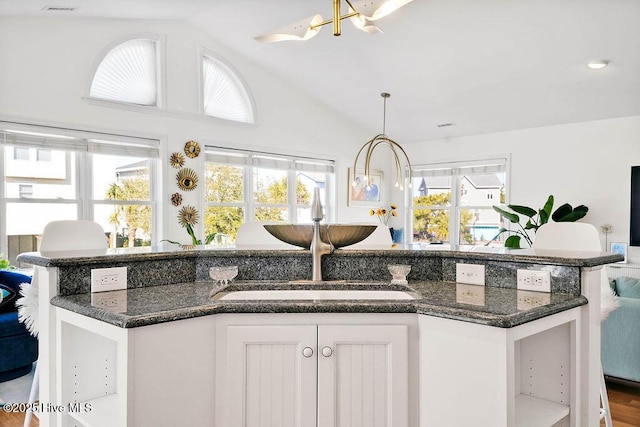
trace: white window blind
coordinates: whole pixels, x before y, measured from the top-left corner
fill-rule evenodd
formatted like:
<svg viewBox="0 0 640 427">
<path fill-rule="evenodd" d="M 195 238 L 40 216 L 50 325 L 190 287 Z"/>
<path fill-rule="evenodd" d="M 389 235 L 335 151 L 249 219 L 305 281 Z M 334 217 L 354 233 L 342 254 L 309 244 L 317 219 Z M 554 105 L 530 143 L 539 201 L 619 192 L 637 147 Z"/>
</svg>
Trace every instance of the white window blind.
<svg viewBox="0 0 640 427">
<path fill-rule="evenodd" d="M 103 59 L 97 69 L 93 79 L 90 91 L 90 97 L 142 105 L 157 106 L 158 88 L 157 49 L 156 41 L 147 39 L 133 39 L 120 44 L 111 50 Z"/>
<path fill-rule="evenodd" d="M 419 177 L 464 175 L 479 174 L 490 174 L 506 171 L 507 158 L 497 158 L 495 159 L 489 159 L 471 162 L 462 162 L 444 163 L 421 165 L 415 165 L 413 168 L 413 177 Z"/>
<path fill-rule="evenodd" d="M 152 139 L 125 137 L 121 138 L 115 135 L 103 135 L 111 139 L 99 139 L 82 137 L 88 135 L 83 135 L 84 132 L 42 127 L 42 132 L 26 131 L 11 128 L 19 125 L 0 121 L 0 141 L 6 145 L 53 150 L 76 151 L 83 151 L 102 154 L 122 155 L 138 157 L 159 158 L 159 141 Z M 57 134 L 55 132 L 75 133 L 79 136 L 73 136 Z M 3 131 L 2 127 L 7 127 Z M 99 135 L 95 133 L 91 136 Z"/>
<path fill-rule="evenodd" d="M 254 121 L 252 106 L 247 91 L 241 81 L 231 69 L 221 61 L 207 55 L 202 55 L 202 78 L 203 102 L 204 114 L 211 116 L 234 121 L 246 123 L 253 123 Z"/>
<path fill-rule="evenodd" d="M 224 164 L 252 166 L 271 169 L 290 170 L 333 173 L 335 168 L 333 160 L 288 156 L 279 154 L 239 150 L 225 149 L 218 147 L 207 147 L 206 148 L 205 161 Z"/>
</svg>

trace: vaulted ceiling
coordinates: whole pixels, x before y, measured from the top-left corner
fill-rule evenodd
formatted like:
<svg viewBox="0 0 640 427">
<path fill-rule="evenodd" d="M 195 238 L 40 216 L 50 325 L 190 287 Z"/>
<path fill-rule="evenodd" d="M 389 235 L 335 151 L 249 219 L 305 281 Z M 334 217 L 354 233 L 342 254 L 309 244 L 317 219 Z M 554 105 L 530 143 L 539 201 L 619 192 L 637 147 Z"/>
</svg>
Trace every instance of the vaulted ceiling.
<svg viewBox="0 0 640 427">
<path fill-rule="evenodd" d="M 343 34 L 335 38 L 329 26 L 307 42 L 258 43 L 253 37 L 320 12 L 326 20 L 332 15 L 331 0 L 91 0 L 65 0 L 43 1 L 3 0 L 0 4 L 0 15 L 48 15 L 41 10 L 44 6 L 81 6 L 68 16 L 183 20 L 200 28 L 225 45 L 279 75 L 316 100 L 331 106 L 343 116 L 376 132 L 382 130 L 382 92 L 390 92 L 387 115 L 387 133 L 401 143 L 636 115 L 640 115 L 640 2 L 636 0 L 415 0 L 376 23 L 385 33 L 370 35 L 355 29 L 349 21 L 343 21 Z M 586 69 L 586 63 L 594 58 L 611 61 L 607 68 L 597 71 Z M 437 127 L 446 122 L 454 126 Z"/>
</svg>

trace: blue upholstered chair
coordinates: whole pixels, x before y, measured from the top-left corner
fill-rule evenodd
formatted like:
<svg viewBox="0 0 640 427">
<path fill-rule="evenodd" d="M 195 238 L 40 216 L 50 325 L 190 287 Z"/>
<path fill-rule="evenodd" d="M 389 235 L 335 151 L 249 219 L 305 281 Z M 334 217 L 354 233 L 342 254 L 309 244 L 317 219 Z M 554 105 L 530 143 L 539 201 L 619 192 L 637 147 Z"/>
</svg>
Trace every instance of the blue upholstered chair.
<svg viewBox="0 0 640 427">
<path fill-rule="evenodd" d="M 26 275 L 8 270 L 0 270 L 0 290 L 4 297 L 0 305 L 0 383 L 17 378 L 30 372 L 32 368 L 32 363 L 38 359 L 38 350 L 37 339 L 32 336 L 22 323 L 18 321 L 18 313 L 14 301 L 19 298 L 20 287 L 21 283 L 31 283 L 31 277 Z"/>
</svg>

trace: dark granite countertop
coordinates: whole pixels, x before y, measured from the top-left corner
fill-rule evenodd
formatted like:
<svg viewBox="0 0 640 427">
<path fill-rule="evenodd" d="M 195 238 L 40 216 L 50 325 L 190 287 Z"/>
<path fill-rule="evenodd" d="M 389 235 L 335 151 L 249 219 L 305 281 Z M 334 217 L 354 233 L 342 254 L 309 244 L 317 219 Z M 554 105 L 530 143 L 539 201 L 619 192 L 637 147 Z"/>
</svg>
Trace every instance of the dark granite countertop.
<svg viewBox="0 0 640 427">
<path fill-rule="evenodd" d="M 585 297 L 559 293 L 537 293 L 497 287 L 455 284 L 451 282 L 425 281 L 411 282 L 407 285 L 392 285 L 388 282 L 298 283 L 259 281 L 234 282 L 229 285 L 216 285 L 210 282 L 198 282 L 164 285 L 101 293 L 97 297 L 108 297 L 115 292 L 121 292 L 120 297 L 126 301 L 126 311 L 92 306 L 92 294 L 79 294 L 55 297 L 50 301 L 53 305 L 124 328 L 131 328 L 220 313 L 413 313 L 440 317 L 502 328 L 510 328 L 588 303 Z M 269 301 L 263 300 L 215 300 L 214 296 L 222 292 L 266 289 L 348 289 L 366 290 L 377 289 L 402 290 L 414 293 L 416 300 L 296 300 Z"/>
<path fill-rule="evenodd" d="M 500 247 L 431 245 L 407 244 L 409 245 L 395 245 L 387 249 L 382 248 L 372 249 L 339 249 L 327 257 L 346 258 L 366 256 L 379 256 L 405 258 L 438 257 L 457 259 L 509 262 L 525 262 L 549 265 L 584 267 L 590 267 L 612 263 L 623 260 L 622 256 L 616 253 L 572 251 L 538 250 L 532 248 L 516 250 Z M 218 248 L 207 246 L 200 246 L 186 250 L 174 245 L 168 246 L 106 249 L 95 251 L 71 251 L 42 253 L 38 252 L 24 253 L 18 256 L 18 261 L 39 266 L 56 267 L 139 261 L 146 260 L 169 260 L 214 257 L 218 258 L 231 257 L 279 257 L 284 256 L 306 258 L 310 258 L 310 251 L 303 249 L 277 249 L 267 246 L 263 247 L 239 248 L 234 247 Z"/>
</svg>

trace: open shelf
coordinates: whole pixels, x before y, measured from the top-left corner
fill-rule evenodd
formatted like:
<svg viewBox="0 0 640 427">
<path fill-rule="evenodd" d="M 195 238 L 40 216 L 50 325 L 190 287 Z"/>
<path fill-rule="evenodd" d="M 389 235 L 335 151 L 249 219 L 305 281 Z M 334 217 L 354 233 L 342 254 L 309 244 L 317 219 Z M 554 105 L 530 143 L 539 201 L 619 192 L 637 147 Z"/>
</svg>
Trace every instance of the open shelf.
<svg viewBox="0 0 640 427">
<path fill-rule="evenodd" d="M 85 401 L 79 404 L 80 408 L 85 408 L 87 404 L 91 404 L 91 411 L 69 412 L 69 416 L 79 422 L 86 427 L 113 427 L 113 419 L 104 414 L 115 414 L 119 412 L 120 400 L 118 394 L 111 394 L 101 397 Z"/>
<path fill-rule="evenodd" d="M 518 427 L 529 427 L 552 426 L 570 414 L 570 410 L 569 406 L 531 396 L 519 394 L 515 397 L 516 413 L 516 421 L 515 425 Z"/>
</svg>

